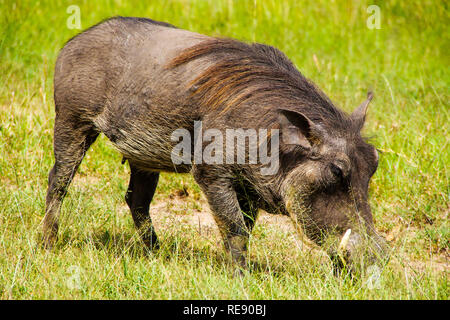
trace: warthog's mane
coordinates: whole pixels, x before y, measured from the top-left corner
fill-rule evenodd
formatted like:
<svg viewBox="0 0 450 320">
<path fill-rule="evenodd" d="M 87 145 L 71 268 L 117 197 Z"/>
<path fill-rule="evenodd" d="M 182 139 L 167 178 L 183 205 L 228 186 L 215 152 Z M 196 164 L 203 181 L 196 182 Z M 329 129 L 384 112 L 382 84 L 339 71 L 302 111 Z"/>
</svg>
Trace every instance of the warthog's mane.
<svg viewBox="0 0 450 320">
<path fill-rule="evenodd" d="M 290 60 L 279 50 L 271 46 L 256 43 L 250 44 L 232 39 L 213 38 L 201 42 L 180 52 L 167 66 L 167 68 L 174 68 L 201 57 L 208 57 L 214 63 L 196 77 L 190 84 L 190 89 L 204 107 L 216 109 L 220 112 L 224 112 L 230 108 L 235 108 L 246 103 L 251 103 L 263 107 L 280 107 L 300 111 L 314 121 L 333 128 L 348 127 L 349 119 L 345 113 L 336 108 L 327 96 L 318 88 L 298 71 Z"/>
</svg>

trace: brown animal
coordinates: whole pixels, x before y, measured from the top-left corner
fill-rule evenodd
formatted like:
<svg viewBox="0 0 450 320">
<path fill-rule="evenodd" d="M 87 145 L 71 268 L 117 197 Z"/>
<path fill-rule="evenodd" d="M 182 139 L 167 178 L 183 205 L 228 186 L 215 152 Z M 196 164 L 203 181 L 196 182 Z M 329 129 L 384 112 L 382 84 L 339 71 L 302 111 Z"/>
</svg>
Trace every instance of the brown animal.
<svg viewBox="0 0 450 320">
<path fill-rule="evenodd" d="M 179 29 L 165 23 L 142 18 L 115 17 L 94 26 L 73 38 L 62 49 L 56 62 L 54 80 L 54 95 L 56 111 L 54 134 L 55 165 L 50 172 L 43 231 L 45 247 L 52 247 L 57 237 L 59 210 L 66 191 L 87 150 L 101 132 L 105 134 L 129 162 L 132 171 L 126 198 L 135 223 L 148 247 L 158 247 L 158 241 L 149 216 L 149 207 L 158 182 L 159 172 L 191 172 L 204 193 L 223 237 L 226 248 L 238 265 L 245 266 L 245 250 L 259 209 L 291 216 L 309 238 L 320 245 L 331 244 L 327 249 L 333 257 L 341 256 L 343 263 L 365 262 L 370 263 L 385 256 L 386 248 L 384 240 L 375 232 L 368 197 L 369 180 L 377 168 L 378 152 L 360 136 L 371 95 L 351 116 L 340 110 L 310 81 L 303 76 L 283 53 L 273 47 L 261 44 L 247 44 L 236 40 L 215 38 Z M 194 134 L 194 121 L 201 121 L 203 129 L 216 128 L 221 131 L 231 128 L 279 130 L 281 137 L 279 145 L 279 168 L 275 174 L 261 175 L 261 163 L 235 163 L 227 164 L 188 163 L 174 164 L 171 154 L 176 143 L 171 138 L 173 132 L 180 128 Z"/>
</svg>

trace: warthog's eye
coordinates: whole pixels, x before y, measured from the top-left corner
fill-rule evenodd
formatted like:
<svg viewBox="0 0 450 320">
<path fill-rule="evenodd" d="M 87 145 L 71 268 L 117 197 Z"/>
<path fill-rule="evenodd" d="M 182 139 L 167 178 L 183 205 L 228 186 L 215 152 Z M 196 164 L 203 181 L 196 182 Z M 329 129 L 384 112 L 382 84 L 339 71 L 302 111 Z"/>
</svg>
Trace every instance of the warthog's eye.
<svg viewBox="0 0 450 320">
<path fill-rule="evenodd" d="M 343 177 L 343 173 L 342 169 L 336 164 L 332 163 L 330 165 L 330 169 L 334 176 L 338 178 L 338 179 L 342 179 Z"/>
</svg>

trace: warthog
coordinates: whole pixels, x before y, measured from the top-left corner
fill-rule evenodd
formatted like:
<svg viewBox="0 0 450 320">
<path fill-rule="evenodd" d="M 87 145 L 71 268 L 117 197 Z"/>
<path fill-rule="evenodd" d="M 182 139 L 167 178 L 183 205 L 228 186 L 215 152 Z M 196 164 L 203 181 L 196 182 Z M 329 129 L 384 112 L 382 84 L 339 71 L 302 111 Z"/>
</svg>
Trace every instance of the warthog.
<svg viewBox="0 0 450 320">
<path fill-rule="evenodd" d="M 372 214 L 368 202 L 368 189 L 370 178 L 377 169 L 378 157 L 376 149 L 362 138 L 361 133 L 371 95 L 350 115 L 336 108 L 325 94 L 301 74 L 284 54 L 271 46 L 256 43 L 250 44 L 231 39 L 215 38 L 179 29 L 169 24 L 142 18 L 115 17 L 98 24 L 69 40 L 60 53 L 56 62 L 54 78 L 54 94 L 56 113 L 54 132 L 54 147 L 55 163 L 49 174 L 46 213 L 43 223 L 44 245 L 51 249 L 57 237 L 59 210 L 66 191 L 86 152 L 100 133 L 104 133 L 129 163 L 131 171 L 129 186 L 125 198 L 144 243 L 151 248 L 158 247 L 158 240 L 151 222 L 149 207 L 157 185 L 160 172 L 192 173 L 205 195 L 232 260 L 239 266 L 246 266 L 245 256 L 248 239 L 260 210 L 288 215 L 309 239 L 325 247 L 338 262 L 353 265 L 358 261 L 374 262 L 383 257 L 386 250 L 385 242 L 374 230 Z M 262 162 L 231 163 L 173 162 L 173 151 L 178 141 L 174 141 L 172 132 L 181 129 L 194 134 L 194 123 L 200 121 L 204 130 L 213 128 L 222 131 L 232 128 L 264 130 L 280 134 L 279 144 L 270 145 L 270 153 L 278 152 L 278 166 L 273 174 L 262 174 Z"/>
</svg>

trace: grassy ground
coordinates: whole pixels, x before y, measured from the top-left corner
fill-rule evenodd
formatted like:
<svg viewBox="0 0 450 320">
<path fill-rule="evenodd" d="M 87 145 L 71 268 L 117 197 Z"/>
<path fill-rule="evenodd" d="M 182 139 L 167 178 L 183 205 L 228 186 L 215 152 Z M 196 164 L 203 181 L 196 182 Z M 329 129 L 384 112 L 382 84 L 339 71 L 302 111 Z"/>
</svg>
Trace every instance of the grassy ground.
<svg viewBox="0 0 450 320">
<path fill-rule="evenodd" d="M 446 1 L 380 1 L 381 29 L 369 29 L 367 25 L 369 1 L 245 1 L 229 0 L 128 2 L 124 1 L 24 1 L 0 0 L 0 297 L 4 299 L 76 298 L 136 299 L 221 299 L 448 299 L 449 257 L 449 85 L 449 7 Z M 63 205 L 60 238 L 56 250 L 47 253 L 38 247 L 40 224 L 43 214 L 48 172 L 53 163 L 52 144 L 53 119 L 52 78 L 54 64 L 58 51 L 68 39 L 79 31 L 67 28 L 67 7 L 73 4 L 79 5 L 82 29 L 112 15 L 143 16 L 165 21 L 197 32 L 271 44 L 285 52 L 305 75 L 313 80 L 343 109 L 350 111 L 362 101 L 368 88 L 377 94 L 370 109 L 365 132 L 382 152 L 379 168 L 371 183 L 370 194 L 377 229 L 387 237 L 395 252 L 383 273 L 379 287 L 371 289 L 362 282 L 333 276 L 330 263 L 321 250 L 304 246 L 284 217 L 262 215 L 251 239 L 250 259 L 257 267 L 240 279 L 233 277 L 203 196 L 189 175 L 163 174 L 151 212 L 164 247 L 157 255 L 147 254 L 137 236 L 123 197 L 128 183 L 129 167 L 120 164 L 121 157 L 103 135 L 88 153 Z"/>
</svg>

